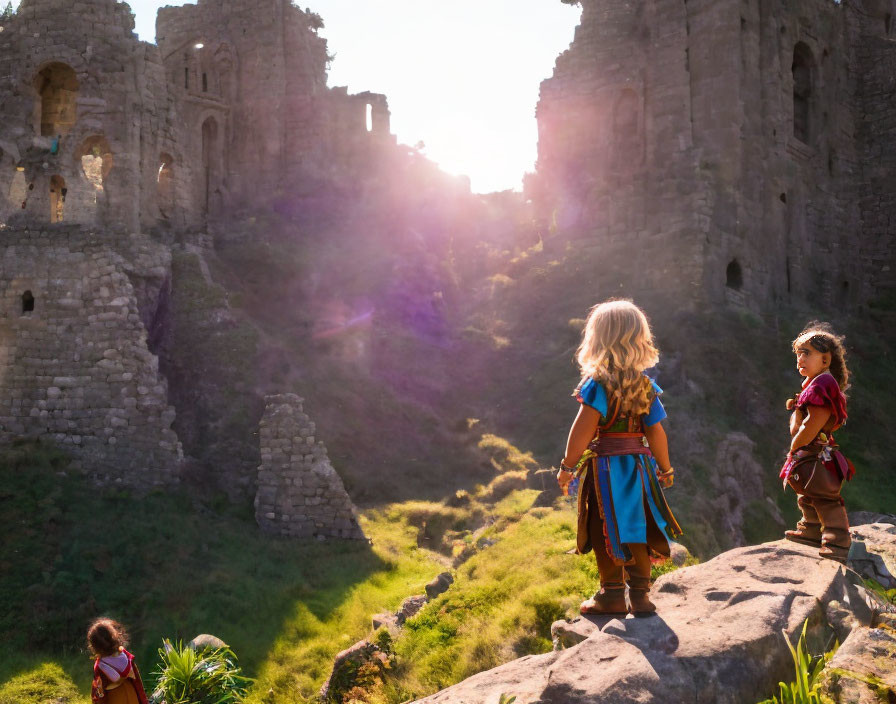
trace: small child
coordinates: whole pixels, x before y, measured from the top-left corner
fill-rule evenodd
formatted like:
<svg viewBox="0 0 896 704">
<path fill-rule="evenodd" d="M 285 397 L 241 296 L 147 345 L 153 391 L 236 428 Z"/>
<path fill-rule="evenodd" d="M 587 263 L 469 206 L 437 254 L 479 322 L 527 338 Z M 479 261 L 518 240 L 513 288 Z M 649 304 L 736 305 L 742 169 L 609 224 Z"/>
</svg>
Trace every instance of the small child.
<svg viewBox="0 0 896 704">
<path fill-rule="evenodd" d="M 594 549 L 601 585 L 600 591 L 580 605 L 581 614 L 651 614 L 657 609 L 649 599 L 651 556 L 669 557 L 669 541 L 682 533 L 664 498 L 662 487 L 671 487 L 674 473 L 670 462 L 666 435 L 660 422 L 667 416 L 658 396 L 662 391 L 644 372 L 655 365 L 659 358 L 645 314 L 629 300 L 610 300 L 594 307 L 587 320 L 577 358 L 583 377 L 574 394 L 581 405 L 571 429 L 557 478 L 564 492 L 577 475 L 581 480 L 578 503 L 577 553 L 584 554 Z M 625 599 L 625 585 L 629 587 L 629 607 Z"/>
<path fill-rule="evenodd" d="M 91 696 L 93 704 L 147 704 L 147 698 L 139 672 L 134 661 L 134 656 L 125 649 L 128 638 L 123 626 L 115 621 L 107 618 L 101 618 L 94 621 L 89 628 L 87 638 L 89 649 L 95 657 L 94 674 Z"/>
<path fill-rule="evenodd" d="M 843 481 L 851 480 L 855 472 L 853 465 L 842 454 L 831 433 L 841 427 L 847 420 L 845 391 L 848 387 L 849 373 L 846 365 L 843 338 L 835 334 L 829 324 L 816 322 L 809 324 L 792 343 L 799 374 L 804 377 L 802 392 L 787 401 L 787 408 L 793 412 L 790 419 L 791 447 L 779 476 L 796 491 L 798 505 L 803 515 L 796 528 L 785 532 L 785 539 L 819 548 L 819 555 L 845 564 L 851 542 L 847 515 L 841 493 Z"/>
</svg>

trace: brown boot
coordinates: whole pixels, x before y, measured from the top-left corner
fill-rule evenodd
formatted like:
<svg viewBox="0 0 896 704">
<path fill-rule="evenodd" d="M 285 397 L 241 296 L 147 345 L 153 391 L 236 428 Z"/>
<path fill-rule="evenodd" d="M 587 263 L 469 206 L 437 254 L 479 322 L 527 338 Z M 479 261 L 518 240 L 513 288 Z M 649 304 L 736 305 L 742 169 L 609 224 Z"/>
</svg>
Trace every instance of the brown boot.
<svg viewBox="0 0 896 704">
<path fill-rule="evenodd" d="M 821 523 L 810 523 L 803 519 L 798 522 L 796 530 L 787 530 L 784 535 L 786 539 L 793 542 L 818 548 L 821 547 L 822 541 Z"/>
<path fill-rule="evenodd" d="M 849 546 L 839 546 L 834 544 L 830 544 L 825 542 L 819 551 L 819 555 L 823 558 L 829 559 L 845 565 L 847 563 L 847 559 L 849 552 Z"/>
<path fill-rule="evenodd" d="M 622 587 L 605 587 L 592 597 L 582 602 L 580 606 L 580 613 L 583 615 L 625 615 L 627 612 L 624 590 Z"/>
<path fill-rule="evenodd" d="M 848 551 L 851 541 L 848 519 L 841 497 L 834 499 L 823 499 L 817 498 L 813 500 L 821 520 L 822 528 L 822 544 L 826 547 L 830 547 L 833 551 L 825 551 L 823 547 L 822 556 L 829 557 L 831 552 L 836 552 L 835 548 Z"/>
<path fill-rule="evenodd" d="M 644 616 L 653 614 L 657 610 L 655 605 L 648 597 L 649 590 L 643 589 L 637 589 L 631 588 L 629 592 L 629 597 L 631 605 L 630 612 L 637 616 Z"/>
<path fill-rule="evenodd" d="M 650 585 L 650 579 L 642 577 L 629 577 L 629 590 L 630 612 L 637 616 L 643 616 L 650 615 L 656 612 L 656 607 L 650 600 L 648 596 Z"/>
</svg>

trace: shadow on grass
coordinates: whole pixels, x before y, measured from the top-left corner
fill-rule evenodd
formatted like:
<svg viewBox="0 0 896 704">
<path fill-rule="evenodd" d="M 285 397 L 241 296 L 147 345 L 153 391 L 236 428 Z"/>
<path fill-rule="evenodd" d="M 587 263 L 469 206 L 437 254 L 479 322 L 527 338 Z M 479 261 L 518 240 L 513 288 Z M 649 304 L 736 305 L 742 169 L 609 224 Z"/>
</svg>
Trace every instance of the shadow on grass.
<svg viewBox="0 0 896 704">
<path fill-rule="evenodd" d="M 141 496 L 120 489 L 91 487 L 82 477 L 68 474 L 63 454 L 39 445 L 23 445 L 4 452 L 0 460 L 0 600 L 5 605 L 0 618 L 0 688 L 12 678 L 50 659 L 63 668 L 83 693 L 89 684 L 90 666 L 83 641 L 88 622 L 99 615 L 109 615 L 129 625 L 135 653 L 146 677 L 154 668 L 162 638 L 189 640 L 202 631 L 212 633 L 234 645 L 245 671 L 253 676 L 279 638 L 309 637 L 320 632 L 358 584 L 394 567 L 375 554 L 366 542 L 303 542 L 265 537 L 249 519 L 217 514 L 187 497 L 158 493 Z"/>
</svg>

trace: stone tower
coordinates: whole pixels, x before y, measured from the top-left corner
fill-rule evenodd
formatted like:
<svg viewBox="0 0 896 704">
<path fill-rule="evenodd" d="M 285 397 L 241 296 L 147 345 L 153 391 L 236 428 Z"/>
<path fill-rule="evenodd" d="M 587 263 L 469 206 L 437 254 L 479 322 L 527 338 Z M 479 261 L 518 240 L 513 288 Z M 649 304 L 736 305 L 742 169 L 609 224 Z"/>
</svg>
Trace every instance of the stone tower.
<svg viewBox="0 0 896 704">
<path fill-rule="evenodd" d="M 871 305 L 894 286 L 893 230 L 883 215 L 892 206 L 896 145 L 887 116 L 896 106 L 890 1 L 842 4 L 831 0 L 772 0 L 753 3 L 725 0 L 620 2 L 584 0 L 582 19 L 569 50 L 558 58 L 553 77 L 543 83 L 538 109 L 539 137 L 537 196 L 546 214 L 555 216 L 559 227 L 594 244 L 595 250 L 622 264 L 604 275 L 613 281 L 637 281 L 637 287 L 675 295 L 695 305 L 731 303 L 762 311 L 790 301 L 811 301 L 835 310 Z"/>
<path fill-rule="evenodd" d="M 303 11 L 287 0 L 199 0 L 198 4 L 161 8 L 157 20 L 157 37 L 169 87 L 182 109 L 185 124 L 181 142 L 198 175 L 192 196 L 211 216 L 230 207 L 255 205 L 291 195 L 330 179 L 344 181 L 364 172 L 375 146 L 390 141 L 388 111 L 385 96 L 370 94 L 350 97 L 345 90 L 331 90 L 326 86 L 327 45 L 316 31 L 323 24 L 317 15 Z M 368 128 L 366 112 L 368 104 L 377 117 Z"/>
<path fill-rule="evenodd" d="M 173 130 L 177 123 L 168 96 L 157 48 L 139 41 L 133 33 L 134 21 L 128 5 L 111 0 L 82 0 L 76 8 L 51 0 L 24 0 L 0 36 L 0 221 L 34 223 L 66 221 L 138 231 L 155 223 L 159 217 L 157 197 L 160 154 L 179 153 Z"/>
</svg>

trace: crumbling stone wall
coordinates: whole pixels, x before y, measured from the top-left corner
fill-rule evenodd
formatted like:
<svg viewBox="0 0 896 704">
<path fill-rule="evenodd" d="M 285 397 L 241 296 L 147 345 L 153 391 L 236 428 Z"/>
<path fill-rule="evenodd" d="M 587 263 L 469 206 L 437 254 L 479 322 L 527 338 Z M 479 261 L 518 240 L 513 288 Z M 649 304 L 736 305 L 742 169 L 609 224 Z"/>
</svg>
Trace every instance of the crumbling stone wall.
<svg viewBox="0 0 896 704">
<path fill-rule="evenodd" d="M 256 520 L 263 530 L 284 536 L 330 538 L 365 539 L 355 515 L 355 510 L 339 476 L 331 465 L 323 442 L 315 441 L 315 426 L 303 409 L 303 399 L 293 394 L 266 396 L 266 411 L 258 429 L 262 463 L 258 471 L 258 490 L 255 502 Z"/>
<path fill-rule="evenodd" d="M 188 157 L 200 168 L 192 196 L 213 216 L 234 207 L 262 202 L 317 186 L 323 181 L 351 182 L 369 170 L 369 155 L 378 146 L 390 143 L 388 111 L 385 96 L 366 93 L 355 97 L 342 90 L 329 90 L 326 84 L 327 44 L 317 33 L 320 18 L 293 5 L 289 0 L 199 0 L 198 4 L 161 8 L 157 20 L 157 40 L 164 60 L 169 87 L 181 103 L 185 115 L 183 141 Z M 366 115 L 368 103 L 376 116 L 368 133 Z"/>
<path fill-rule="evenodd" d="M 4 246 L 0 255 L 0 438 L 7 440 L 23 437 L 47 438 L 66 448 L 100 481 L 121 481 L 129 485 L 148 486 L 178 482 L 182 453 L 179 441 L 171 428 L 175 411 L 168 405 L 166 381 L 158 374 L 158 360 L 147 347 L 147 338 L 132 278 L 145 275 L 148 280 L 158 280 L 159 271 L 168 268 L 168 250 L 145 238 L 133 242 L 134 261 L 127 262 L 111 248 L 107 236 L 75 226 L 59 225 L 39 230 L 0 230 Z"/>
<path fill-rule="evenodd" d="M 881 161 L 892 156 L 886 116 L 893 113 L 894 98 L 887 82 L 895 51 L 879 40 L 872 52 L 866 39 L 870 3 L 837 3 L 830 0 L 777 0 L 748 4 L 725 1 L 616 3 L 605 0 L 582 0 L 583 17 L 570 49 L 558 58 L 553 77 L 543 83 L 538 108 L 539 134 L 538 177 L 530 184 L 546 219 L 554 216 L 562 235 L 583 237 L 602 262 L 624 261 L 617 271 L 603 272 L 604 277 L 687 300 L 693 305 L 734 303 L 765 311 L 785 302 L 810 300 L 833 311 L 866 304 L 880 287 L 880 274 L 895 258 L 881 243 L 885 205 L 875 196 L 859 202 L 868 182 L 876 182 L 878 194 L 893 171 Z M 886 12 L 881 9 L 878 32 L 884 32 Z M 865 78 L 874 61 L 880 72 Z"/>
</svg>

